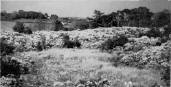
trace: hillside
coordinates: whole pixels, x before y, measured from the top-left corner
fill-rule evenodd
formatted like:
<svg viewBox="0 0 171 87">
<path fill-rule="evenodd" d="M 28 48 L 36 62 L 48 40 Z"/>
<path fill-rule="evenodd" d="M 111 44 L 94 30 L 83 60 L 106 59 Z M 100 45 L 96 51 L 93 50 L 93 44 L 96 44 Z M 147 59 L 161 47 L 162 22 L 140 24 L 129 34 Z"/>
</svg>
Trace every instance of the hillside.
<svg viewBox="0 0 171 87">
<path fill-rule="evenodd" d="M 126 27 L 113 27 L 109 28 L 100 28 L 83 30 L 65 31 L 37 31 L 30 35 L 14 32 L 1 32 L 0 38 L 9 45 L 14 46 L 14 53 L 1 57 L 6 61 L 11 61 L 6 63 L 15 64 L 10 67 L 15 67 L 19 66 L 19 68 L 13 68 L 21 74 L 15 76 L 12 70 L 2 71 L 5 75 L 10 74 L 0 78 L 1 81 L 0 86 L 9 87 L 7 86 L 36 87 L 83 87 L 87 86 L 92 87 L 137 87 L 169 87 L 170 78 L 168 78 L 169 74 L 168 72 L 170 65 L 170 61 L 171 43 L 170 39 L 165 42 L 161 42 L 160 37 L 150 37 L 146 36 L 147 32 L 151 30 L 148 28 Z M 116 46 L 109 52 L 106 50 L 101 50 L 105 42 L 110 38 L 118 38 L 124 36 L 128 38 L 128 42 L 127 42 L 122 46 Z M 66 42 L 63 36 L 68 35 L 70 41 L 77 41 L 81 43 L 81 48 L 64 48 L 63 45 Z M 38 50 L 39 43 L 44 46 L 45 49 L 41 50 Z M 114 43 L 119 43 L 116 39 Z M 6 66 L 2 65 L 2 70 Z M 11 52 L 8 49 L 7 47 L 7 52 Z"/>
<path fill-rule="evenodd" d="M 70 39 L 73 40 L 77 40 L 82 44 L 82 48 L 97 48 L 106 40 L 113 37 L 117 37 L 121 35 L 123 35 L 129 38 L 137 37 L 141 34 L 145 34 L 146 32 L 150 30 L 151 29 L 146 28 L 128 27 L 113 27 L 111 28 L 103 28 L 89 29 L 81 31 L 77 30 L 71 31 L 57 31 L 59 32 L 51 31 L 39 31 L 35 32 L 32 34 L 31 35 L 21 34 L 14 32 L 10 33 L 6 32 L 7 33 L 2 33 L 1 38 L 7 38 L 7 39 L 11 44 L 18 45 L 25 44 L 26 48 L 33 48 L 29 46 L 34 46 L 38 44 L 36 43 L 43 41 L 41 40 L 45 39 L 46 44 L 50 45 L 54 47 L 61 47 L 62 43 L 62 35 L 69 35 Z M 19 42 L 20 42 L 20 44 L 16 43 Z"/>
</svg>

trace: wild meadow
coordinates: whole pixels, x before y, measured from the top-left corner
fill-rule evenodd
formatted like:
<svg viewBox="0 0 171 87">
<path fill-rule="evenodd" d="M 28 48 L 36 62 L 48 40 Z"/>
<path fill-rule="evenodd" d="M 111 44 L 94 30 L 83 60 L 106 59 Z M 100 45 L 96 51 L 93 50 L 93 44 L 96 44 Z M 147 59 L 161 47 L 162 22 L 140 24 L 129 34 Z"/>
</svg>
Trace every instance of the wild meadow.
<svg viewBox="0 0 171 87">
<path fill-rule="evenodd" d="M 170 69 L 171 47 L 171 27 L 169 23 L 168 15 L 167 11 L 155 14 L 151 12 L 146 8 L 141 7 L 139 8 L 131 9 L 127 9 L 109 14 L 104 14 L 99 11 L 95 10 L 95 14 L 94 18 L 86 18 L 90 20 L 89 22 L 84 20 L 84 21 L 80 19 L 76 21 L 74 20 L 72 29 L 64 27 L 60 21 L 64 21 L 64 19 L 60 19 L 55 15 L 51 15 L 50 19 L 46 19 L 47 14 L 43 15 L 40 13 L 34 13 L 38 15 L 31 15 L 23 16 L 24 12 L 26 14 L 30 12 L 19 11 L 20 14 L 12 19 L 9 18 L 8 21 L 25 17 L 32 20 L 37 17 L 41 17 L 41 19 L 45 19 L 48 21 L 52 20 L 52 23 L 54 23 L 55 30 L 34 30 L 28 26 L 25 26 L 23 22 L 18 21 L 12 26 L 7 22 L 2 22 L 1 27 L 10 29 L 0 32 L 0 39 L 1 47 L 0 45 L 1 55 L 1 71 L 0 86 L 3 87 L 170 87 Z M 138 16 L 133 14 L 141 14 L 144 13 L 144 15 L 138 15 L 145 19 L 140 20 Z M 7 21 L 4 17 L 8 14 L 1 13 L 2 17 Z M 8 25 L 12 28 L 11 29 L 7 27 Z M 153 20 L 150 18 L 153 17 Z M 163 19 L 167 19 L 167 21 Z"/>
</svg>

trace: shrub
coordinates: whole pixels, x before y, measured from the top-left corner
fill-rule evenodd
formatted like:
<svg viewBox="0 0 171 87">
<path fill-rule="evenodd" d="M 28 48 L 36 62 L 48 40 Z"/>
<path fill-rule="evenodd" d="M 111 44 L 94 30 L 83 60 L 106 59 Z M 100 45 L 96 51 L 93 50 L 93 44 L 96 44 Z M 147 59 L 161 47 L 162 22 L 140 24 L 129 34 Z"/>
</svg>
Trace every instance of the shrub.
<svg viewBox="0 0 171 87">
<path fill-rule="evenodd" d="M 64 48 L 73 48 L 75 47 L 80 48 L 81 47 L 81 43 L 77 41 L 65 41 L 63 45 Z"/>
<path fill-rule="evenodd" d="M 162 78 L 165 82 L 167 86 L 170 86 L 170 66 L 166 66 L 168 67 L 164 67 L 162 71 L 161 70 Z"/>
<path fill-rule="evenodd" d="M 74 22 L 72 23 L 74 27 L 74 28 L 83 30 L 84 29 L 88 29 L 89 27 L 89 23 L 85 20 L 74 20 L 76 21 L 72 21 Z"/>
<path fill-rule="evenodd" d="M 2 57 L 1 58 L 1 76 L 9 76 L 7 75 L 12 74 L 16 77 L 18 77 L 22 74 L 28 73 L 28 69 L 26 67 L 22 66 L 22 64 L 16 60 L 12 59 L 10 59 L 12 58 L 8 56 L 4 56 Z"/>
<path fill-rule="evenodd" d="M 135 53 L 131 53 L 127 55 L 124 56 L 120 61 L 122 64 L 123 65 L 139 68 L 144 68 L 156 70 L 160 72 L 161 74 L 161 78 L 166 84 L 168 87 L 170 84 L 170 64 L 169 66 L 170 60 L 170 50 L 171 52 L 170 44 L 167 44 L 170 42 L 166 42 L 168 43 L 163 44 L 160 46 L 156 46 L 139 51 Z"/>
<path fill-rule="evenodd" d="M 17 75 L 21 74 L 22 70 L 21 72 L 21 65 L 18 61 L 10 59 L 12 58 L 6 55 L 8 55 L 14 53 L 14 51 L 12 51 L 16 48 L 15 47 L 9 44 L 7 44 L 6 40 L 3 38 L 0 39 L 1 47 L 0 45 L 1 55 L 0 59 L 1 65 L 1 76 L 7 76 L 9 74 L 14 74 L 15 76 L 19 76 Z"/>
<path fill-rule="evenodd" d="M 14 31 L 16 32 L 28 34 L 32 34 L 32 30 L 28 27 L 24 27 L 24 24 L 21 22 L 16 22 L 15 26 L 13 28 Z"/>
<path fill-rule="evenodd" d="M 24 24 L 21 22 L 16 22 L 15 27 L 14 25 L 13 29 L 15 32 L 23 33 L 24 31 Z"/>
<path fill-rule="evenodd" d="M 46 44 L 47 46 L 46 41 L 46 37 L 42 35 L 41 36 L 41 41 L 38 42 L 36 47 L 38 51 L 43 51 L 41 50 L 46 49 Z"/>
<path fill-rule="evenodd" d="M 27 34 L 32 34 L 32 32 L 31 28 L 27 27 L 24 29 L 24 33 Z"/>
<path fill-rule="evenodd" d="M 149 37 L 161 37 L 162 35 L 162 34 L 157 28 L 153 28 L 145 34 Z"/>
<path fill-rule="evenodd" d="M 63 29 L 63 24 L 58 20 L 53 20 L 54 25 L 55 27 L 54 31 L 64 30 Z"/>
<path fill-rule="evenodd" d="M 63 40 L 64 42 L 62 47 L 67 48 L 74 48 L 75 47 L 80 48 L 81 47 L 81 43 L 77 40 L 71 41 L 69 36 L 67 35 L 63 35 Z"/>
<path fill-rule="evenodd" d="M 116 67 L 121 64 L 121 60 L 124 55 L 122 54 L 122 50 L 121 52 L 119 51 L 114 51 L 113 53 L 112 51 L 112 56 L 109 60 L 111 63 L 112 61 L 112 64 Z"/>
<path fill-rule="evenodd" d="M 119 36 L 121 37 L 115 37 L 111 39 L 109 39 L 103 43 L 102 42 L 101 48 L 102 52 L 104 50 L 109 50 L 107 51 L 111 50 L 117 46 L 122 46 L 126 43 L 128 42 L 128 41 L 127 37 L 123 36 Z"/>
<path fill-rule="evenodd" d="M 2 56 L 7 55 L 13 53 L 13 51 L 15 48 L 15 47 L 7 43 L 5 39 L 3 38 L 1 38 L 0 41 L 0 46 L 1 54 L 0 55 Z"/>
<path fill-rule="evenodd" d="M 38 51 L 42 51 L 43 49 L 41 42 L 38 42 L 36 48 Z"/>
<path fill-rule="evenodd" d="M 15 59 L 13 59 L 9 56 L 1 56 L 0 60 L 1 64 L 1 70 L 0 87 L 24 87 L 22 86 L 23 84 L 23 80 L 19 77 L 23 74 L 28 74 L 29 72 L 29 68 L 25 65 Z"/>
<path fill-rule="evenodd" d="M 80 48 L 81 47 L 81 43 L 77 40 L 73 41 L 73 42 L 75 46 L 75 47 Z"/>
</svg>

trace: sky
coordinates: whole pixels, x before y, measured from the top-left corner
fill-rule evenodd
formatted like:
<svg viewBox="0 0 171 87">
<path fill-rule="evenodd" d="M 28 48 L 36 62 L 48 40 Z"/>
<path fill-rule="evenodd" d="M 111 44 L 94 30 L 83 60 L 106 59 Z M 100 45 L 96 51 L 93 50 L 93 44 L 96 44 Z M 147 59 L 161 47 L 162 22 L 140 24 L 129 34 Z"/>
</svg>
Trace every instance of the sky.
<svg viewBox="0 0 171 87">
<path fill-rule="evenodd" d="M 112 12 L 116 12 L 117 10 L 121 10 L 127 8 L 133 8 L 141 6 L 145 6 L 149 8 L 152 12 L 156 12 L 161 11 L 164 9 L 168 9 L 171 10 L 171 0 L 1 0 L 1 10 L 6 10 L 7 12 L 11 12 L 20 10 L 31 11 L 38 11 L 44 13 L 52 14 L 56 14 L 60 17 L 91 17 L 93 14 L 94 9 L 99 10 L 107 14 Z"/>
</svg>

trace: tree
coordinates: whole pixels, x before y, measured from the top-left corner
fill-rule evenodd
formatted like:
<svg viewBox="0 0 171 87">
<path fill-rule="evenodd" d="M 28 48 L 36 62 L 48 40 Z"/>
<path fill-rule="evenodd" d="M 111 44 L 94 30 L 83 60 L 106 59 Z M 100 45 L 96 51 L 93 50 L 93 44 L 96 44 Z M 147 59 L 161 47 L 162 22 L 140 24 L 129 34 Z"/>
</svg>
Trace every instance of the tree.
<svg viewBox="0 0 171 87">
<path fill-rule="evenodd" d="M 47 13 L 44 14 L 47 19 L 49 17 Z"/>
<path fill-rule="evenodd" d="M 1 16 L 5 16 L 7 14 L 6 10 L 2 10 L 4 11 L 1 11 Z"/>
<path fill-rule="evenodd" d="M 58 20 L 58 16 L 54 14 L 53 13 L 50 17 L 51 20 Z"/>
<path fill-rule="evenodd" d="M 95 10 L 94 13 L 94 17 L 96 18 L 100 18 L 103 14 L 104 16 L 104 13 L 98 10 Z"/>
<path fill-rule="evenodd" d="M 80 30 L 84 29 L 88 29 L 89 28 L 89 24 L 87 20 L 81 19 L 80 20 L 76 20 L 72 22 L 73 27 L 77 29 L 82 29 Z"/>
<path fill-rule="evenodd" d="M 92 19 L 91 24 L 92 28 L 97 28 L 95 27 L 101 26 L 102 28 L 103 24 L 101 24 L 105 21 L 101 18 L 104 14 L 104 13 L 98 10 L 95 10 L 94 12 L 93 21 Z"/>
<path fill-rule="evenodd" d="M 14 25 L 13 30 L 17 32 L 22 33 L 24 32 L 24 24 L 21 22 L 16 22 L 15 27 Z"/>
<path fill-rule="evenodd" d="M 64 30 L 63 29 L 63 24 L 58 20 L 54 20 L 53 22 L 55 27 L 54 31 Z"/>
<path fill-rule="evenodd" d="M 171 14 L 169 10 L 163 10 L 163 11 L 156 13 L 152 16 L 152 20 L 153 22 L 152 26 L 155 27 L 162 27 L 169 24 L 171 21 L 170 16 L 171 18 Z"/>
</svg>

